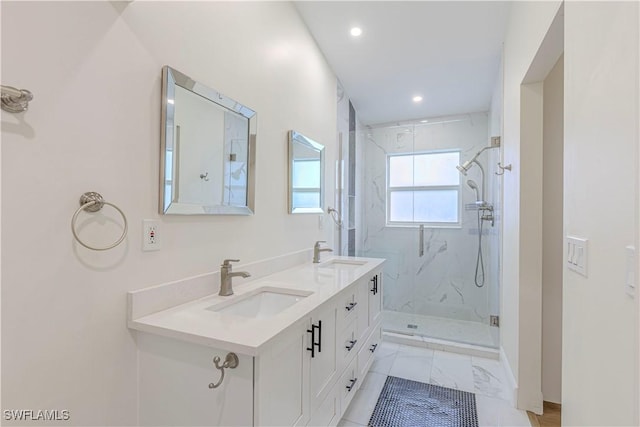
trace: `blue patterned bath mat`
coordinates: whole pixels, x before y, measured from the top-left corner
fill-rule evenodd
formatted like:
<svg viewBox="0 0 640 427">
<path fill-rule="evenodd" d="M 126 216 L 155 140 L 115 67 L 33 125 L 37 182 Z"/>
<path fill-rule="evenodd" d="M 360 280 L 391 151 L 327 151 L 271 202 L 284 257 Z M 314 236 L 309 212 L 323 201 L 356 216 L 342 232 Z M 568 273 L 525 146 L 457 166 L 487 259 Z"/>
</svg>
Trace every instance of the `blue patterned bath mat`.
<svg viewBox="0 0 640 427">
<path fill-rule="evenodd" d="M 471 393 L 429 384 L 388 376 L 368 424 L 373 427 L 478 427 L 478 423 L 475 396 Z"/>
</svg>

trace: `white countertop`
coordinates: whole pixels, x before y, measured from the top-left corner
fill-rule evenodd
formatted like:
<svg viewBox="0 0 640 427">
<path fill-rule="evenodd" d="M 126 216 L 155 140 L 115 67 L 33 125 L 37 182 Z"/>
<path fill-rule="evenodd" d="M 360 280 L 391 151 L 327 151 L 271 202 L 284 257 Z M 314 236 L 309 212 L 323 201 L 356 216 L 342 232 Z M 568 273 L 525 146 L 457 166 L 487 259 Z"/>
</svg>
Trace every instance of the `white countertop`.
<svg viewBox="0 0 640 427">
<path fill-rule="evenodd" d="M 128 321 L 128 326 L 133 329 L 252 356 L 257 356 L 264 345 L 277 335 L 306 318 L 312 311 L 359 279 L 383 264 L 385 259 L 352 257 L 331 257 L 318 264 L 306 263 L 254 280 L 233 277 L 234 295 L 225 297 L 214 294 L 155 313 Z M 244 317 L 207 310 L 211 306 L 240 297 L 262 287 L 274 287 L 284 289 L 311 291 L 311 295 L 270 317 L 257 319 Z M 326 268 L 332 260 L 361 261 L 365 264 L 344 268 Z"/>
</svg>

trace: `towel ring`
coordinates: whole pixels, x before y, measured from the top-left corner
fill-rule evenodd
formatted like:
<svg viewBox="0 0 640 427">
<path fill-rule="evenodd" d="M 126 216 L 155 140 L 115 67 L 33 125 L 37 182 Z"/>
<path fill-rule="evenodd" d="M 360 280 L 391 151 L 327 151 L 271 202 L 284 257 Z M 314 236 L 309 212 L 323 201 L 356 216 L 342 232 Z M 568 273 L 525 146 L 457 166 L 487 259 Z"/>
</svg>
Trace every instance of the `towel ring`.
<svg viewBox="0 0 640 427">
<path fill-rule="evenodd" d="M 81 195 L 79 202 L 81 206 L 77 209 L 72 218 L 71 223 L 71 228 L 74 238 L 83 246 L 91 250 L 100 251 L 108 250 L 113 248 L 120 244 L 126 237 L 128 229 L 128 224 L 127 219 L 123 211 L 114 204 L 104 201 L 103 197 L 98 192 L 87 192 Z M 81 240 L 78 235 L 75 228 L 75 224 L 78 216 L 81 211 L 85 210 L 88 212 L 96 212 L 102 209 L 103 205 L 109 205 L 119 212 L 123 219 L 124 225 L 123 233 L 116 242 L 106 247 L 98 248 L 90 246 Z"/>
</svg>

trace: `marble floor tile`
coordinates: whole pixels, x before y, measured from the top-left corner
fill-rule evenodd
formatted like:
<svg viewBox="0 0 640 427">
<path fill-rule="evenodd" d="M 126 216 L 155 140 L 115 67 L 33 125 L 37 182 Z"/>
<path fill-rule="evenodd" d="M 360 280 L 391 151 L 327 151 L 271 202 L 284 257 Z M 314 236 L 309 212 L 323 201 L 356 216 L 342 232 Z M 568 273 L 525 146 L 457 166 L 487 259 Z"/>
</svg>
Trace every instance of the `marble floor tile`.
<svg viewBox="0 0 640 427">
<path fill-rule="evenodd" d="M 387 375 L 395 359 L 398 349 L 399 345 L 394 343 L 385 342 L 383 341 L 376 350 L 375 354 L 374 361 L 369 371 L 380 373 L 386 375 Z"/>
<path fill-rule="evenodd" d="M 471 361 L 471 356 L 441 351 L 434 351 L 433 362 L 429 382 L 436 385 L 470 392 L 474 392 L 474 379 Z"/>
<path fill-rule="evenodd" d="M 474 381 L 474 389 L 476 393 L 491 397 L 499 398 L 504 400 L 508 400 L 510 395 L 509 388 L 503 369 L 499 361 L 471 356 Z"/>
<path fill-rule="evenodd" d="M 383 342 L 380 347 L 381 352 L 377 355 L 378 361 L 378 368 L 381 372 L 370 370 L 338 425 L 348 427 L 367 425 L 388 375 L 396 376 L 408 379 L 471 392 L 475 393 L 478 418 L 480 427 L 530 427 L 529 419 L 525 411 L 515 410 L 507 400 L 510 392 L 500 362 L 492 359 L 404 345 Z"/>
<path fill-rule="evenodd" d="M 366 424 L 358 424 L 350 421 L 343 418 L 337 425 L 337 427 L 355 427 L 366 426 Z"/>
<path fill-rule="evenodd" d="M 433 361 L 434 350 L 423 348 L 400 345 L 394 361 L 389 371 L 388 375 L 407 379 L 422 382 L 429 382 Z"/>
<path fill-rule="evenodd" d="M 361 425 L 367 425 L 376 404 L 378 396 L 372 397 L 372 393 L 368 392 L 365 388 L 357 391 L 350 404 L 343 416 L 343 420 L 346 421 Z"/>
<path fill-rule="evenodd" d="M 478 415 L 479 427 L 530 427 L 531 425 L 526 412 L 513 408 L 508 402 L 504 400 L 476 394 L 476 404 Z"/>
</svg>

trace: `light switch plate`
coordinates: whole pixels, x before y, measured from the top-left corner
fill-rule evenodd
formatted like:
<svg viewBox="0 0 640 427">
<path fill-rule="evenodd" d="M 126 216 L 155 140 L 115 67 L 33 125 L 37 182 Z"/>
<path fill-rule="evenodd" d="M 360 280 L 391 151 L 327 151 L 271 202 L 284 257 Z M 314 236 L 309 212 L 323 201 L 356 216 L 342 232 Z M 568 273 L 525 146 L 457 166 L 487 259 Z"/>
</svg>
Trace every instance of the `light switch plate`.
<svg viewBox="0 0 640 427">
<path fill-rule="evenodd" d="M 567 265 L 569 269 L 587 277 L 588 255 L 588 241 L 589 240 L 572 236 L 566 236 Z"/>
</svg>

